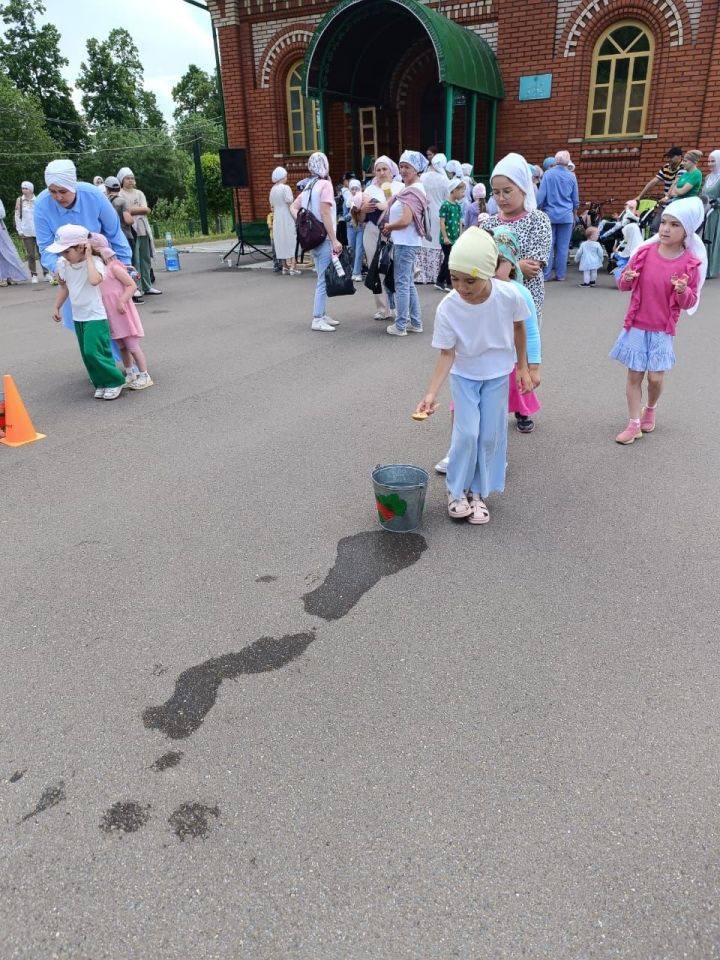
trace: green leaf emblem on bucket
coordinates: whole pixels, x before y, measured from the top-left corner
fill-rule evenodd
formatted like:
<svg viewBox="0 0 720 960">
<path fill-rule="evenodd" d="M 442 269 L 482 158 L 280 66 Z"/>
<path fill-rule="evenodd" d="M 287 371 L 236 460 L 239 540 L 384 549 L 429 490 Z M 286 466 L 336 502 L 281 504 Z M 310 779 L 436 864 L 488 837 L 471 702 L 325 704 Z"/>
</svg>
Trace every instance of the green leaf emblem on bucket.
<svg viewBox="0 0 720 960">
<path fill-rule="evenodd" d="M 394 493 L 390 495 L 376 494 L 376 504 L 381 521 L 386 521 L 390 520 L 395 516 L 404 516 L 407 510 L 407 502 Z"/>
</svg>

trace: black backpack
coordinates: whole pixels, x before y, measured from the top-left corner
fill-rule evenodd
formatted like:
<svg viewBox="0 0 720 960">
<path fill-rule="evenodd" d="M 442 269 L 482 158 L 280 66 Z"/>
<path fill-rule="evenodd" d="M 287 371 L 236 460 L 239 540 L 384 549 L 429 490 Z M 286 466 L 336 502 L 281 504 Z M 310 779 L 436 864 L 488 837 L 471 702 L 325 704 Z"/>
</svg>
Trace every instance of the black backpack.
<svg viewBox="0 0 720 960">
<path fill-rule="evenodd" d="M 306 207 L 301 207 L 297 214 L 296 223 L 297 241 L 303 251 L 310 251 L 320 246 L 327 237 L 327 231 L 323 223 Z M 308 197 L 308 206 L 310 203 L 312 190 L 317 182 L 316 179 L 310 189 Z"/>
</svg>

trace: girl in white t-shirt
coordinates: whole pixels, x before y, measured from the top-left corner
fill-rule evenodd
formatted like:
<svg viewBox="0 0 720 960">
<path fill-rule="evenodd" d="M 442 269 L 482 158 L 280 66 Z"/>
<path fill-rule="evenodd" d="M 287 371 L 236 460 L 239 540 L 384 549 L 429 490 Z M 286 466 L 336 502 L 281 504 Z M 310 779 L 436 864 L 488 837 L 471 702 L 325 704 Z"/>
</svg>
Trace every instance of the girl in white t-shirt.
<svg viewBox="0 0 720 960">
<path fill-rule="evenodd" d="M 125 383 L 125 376 L 116 366 L 112 353 L 107 315 L 103 302 L 100 289 L 105 271 L 105 267 L 101 259 L 93 254 L 89 231 L 84 227 L 72 224 L 60 226 L 55 235 L 55 242 L 46 248 L 51 253 L 62 254 L 57 263 L 57 274 L 60 282 L 52 318 L 60 323 L 62 304 L 69 298 L 72 306 L 75 330 L 84 364 L 95 389 L 94 398 L 112 400 L 118 398 Z"/>
<path fill-rule="evenodd" d="M 521 393 L 530 392 L 533 386 L 527 363 L 525 323 L 527 308 L 523 298 L 513 285 L 492 279 L 498 263 L 498 249 L 491 234 L 472 226 L 462 234 L 452 249 L 449 262 L 453 291 L 444 298 L 437 308 L 432 345 L 440 350 L 428 392 L 416 408 L 416 413 L 430 415 L 437 409 L 437 394 L 449 373 L 455 410 L 452 437 L 447 469 L 448 513 L 451 518 L 467 518 L 472 525 L 489 522 L 489 511 L 483 499 L 493 491 L 504 491 L 506 467 L 508 387 L 517 354 L 517 384 Z"/>
</svg>

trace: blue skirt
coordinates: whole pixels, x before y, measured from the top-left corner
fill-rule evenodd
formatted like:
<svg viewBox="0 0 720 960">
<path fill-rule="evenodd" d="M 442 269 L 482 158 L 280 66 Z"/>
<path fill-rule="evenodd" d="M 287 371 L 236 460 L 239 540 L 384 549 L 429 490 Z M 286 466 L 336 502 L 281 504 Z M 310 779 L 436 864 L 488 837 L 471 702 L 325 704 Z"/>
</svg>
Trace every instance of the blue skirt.
<svg viewBox="0 0 720 960">
<path fill-rule="evenodd" d="M 647 331 L 635 328 L 628 330 L 622 330 L 609 355 L 612 358 L 617 360 L 629 369 L 638 372 L 660 372 L 672 369 L 675 365 L 676 359 L 673 347 L 674 337 L 662 331 L 656 332 Z"/>
</svg>

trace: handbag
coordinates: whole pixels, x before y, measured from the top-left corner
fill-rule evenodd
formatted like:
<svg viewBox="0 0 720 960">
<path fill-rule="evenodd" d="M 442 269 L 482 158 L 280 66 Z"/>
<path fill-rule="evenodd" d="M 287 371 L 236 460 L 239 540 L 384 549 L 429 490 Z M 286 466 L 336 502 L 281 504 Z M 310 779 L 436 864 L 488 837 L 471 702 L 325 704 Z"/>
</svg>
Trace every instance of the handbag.
<svg viewBox="0 0 720 960">
<path fill-rule="evenodd" d="M 344 271 L 344 276 L 339 276 L 336 269 L 334 260 L 332 258 L 325 271 L 325 275 L 326 293 L 328 297 L 352 295 L 355 293 L 355 285 L 352 279 L 352 256 L 348 247 L 344 247 L 339 255 L 339 261 Z"/>
<path fill-rule="evenodd" d="M 296 231 L 298 243 L 302 250 L 306 252 L 315 249 L 322 244 L 327 237 L 327 231 L 323 223 L 306 207 L 301 207 L 296 217 Z M 310 188 L 308 196 L 308 204 L 309 206 L 313 188 L 317 182 L 317 178 Z"/>
<path fill-rule="evenodd" d="M 386 240 L 381 238 L 379 244 L 378 272 L 383 275 L 387 275 L 391 268 L 393 261 L 393 242 L 389 239 Z"/>
</svg>

